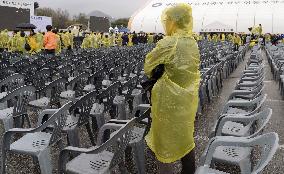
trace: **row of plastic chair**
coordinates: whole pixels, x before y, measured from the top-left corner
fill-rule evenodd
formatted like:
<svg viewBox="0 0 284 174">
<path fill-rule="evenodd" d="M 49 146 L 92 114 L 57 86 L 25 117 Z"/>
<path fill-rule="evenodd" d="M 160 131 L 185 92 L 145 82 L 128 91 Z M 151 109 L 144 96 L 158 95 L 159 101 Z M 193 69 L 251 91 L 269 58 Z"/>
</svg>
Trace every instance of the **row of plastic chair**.
<svg viewBox="0 0 284 174">
<path fill-rule="evenodd" d="M 269 65 L 270 65 L 274 80 L 276 80 L 279 84 L 279 86 L 281 93 L 284 99 L 284 45 L 282 44 L 277 45 L 277 46 L 269 44 L 267 44 L 265 48 L 266 54 L 268 58 Z"/>
<path fill-rule="evenodd" d="M 264 73 L 262 60 L 260 56 L 260 49 L 256 45 L 253 49 L 249 60 L 246 69 L 229 98 L 211 133 L 211 138 L 202 156 L 201 165 L 196 172 L 198 174 L 206 174 L 210 173 L 221 174 L 230 173 L 230 171 L 220 171 L 217 164 L 223 164 L 237 166 L 240 168 L 240 173 L 244 174 L 259 173 L 268 165 L 279 146 L 278 143 L 279 139 L 277 133 L 272 133 L 262 134 L 272 115 L 272 110 L 268 108 L 263 108 L 263 104 L 266 98 L 266 94 L 263 94 L 263 87 Z M 255 152 L 259 152 L 257 156 Z"/>
</svg>

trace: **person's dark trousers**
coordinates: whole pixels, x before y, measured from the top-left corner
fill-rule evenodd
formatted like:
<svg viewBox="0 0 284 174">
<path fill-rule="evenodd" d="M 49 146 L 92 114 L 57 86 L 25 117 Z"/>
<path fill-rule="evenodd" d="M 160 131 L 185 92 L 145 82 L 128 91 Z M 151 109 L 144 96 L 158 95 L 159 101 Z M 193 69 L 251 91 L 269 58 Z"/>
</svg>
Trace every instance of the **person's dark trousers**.
<svg viewBox="0 0 284 174">
<path fill-rule="evenodd" d="M 182 165 L 182 169 L 181 174 L 194 174 L 196 169 L 195 162 L 195 149 L 194 149 L 184 157 L 181 159 Z"/>
<path fill-rule="evenodd" d="M 46 54 L 53 55 L 55 55 L 55 49 L 52 49 L 50 50 L 47 49 L 45 50 Z"/>
</svg>

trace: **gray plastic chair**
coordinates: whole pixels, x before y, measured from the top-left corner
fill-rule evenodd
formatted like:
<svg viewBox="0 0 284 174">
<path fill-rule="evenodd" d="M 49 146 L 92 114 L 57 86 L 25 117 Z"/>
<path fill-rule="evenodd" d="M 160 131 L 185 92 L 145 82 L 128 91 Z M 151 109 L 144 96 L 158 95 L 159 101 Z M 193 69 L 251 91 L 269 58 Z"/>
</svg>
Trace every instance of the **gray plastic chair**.
<svg viewBox="0 0 284 174">
<path fill-rule="evenodd" d="M 215 169 L 210 168 L 211 164 L 218 161 L 219 162 L 234 164 L 241 167 L 241 174 L 257 174 L 261 172 L 268 164 L 271 161 L 279 146 L 278 142 L 279 142 L 278 133 L 269 133 L 254 138 L 240 137 L 228 137 L 224 136 L 220 137 L 216 137 L 210 140 L 209 145 L 208 151 L 205 152 L 206 159 L 202 162 L 201 167 L 200 166 L 194 174 L 226 174 L 225 172 L 219 171 Z M 259 152 L 261 152 L 260 156 L 257 161 L 256 165 L 252 166 L 251 156 L 251 152 L 254 147 L 260 148 Z"/>
<path fill-rule="evenodd" d="M 0 93 L 0 99 L 1 99 L 6 96 L 9 92 L 11 92 L 16 89 L 24 85 L 25 83 L 25 76 L 21 74 L 14 74 L 10 76 L 0 82 L 0 89 L 2 89 L 2 87 L 6 88 L 6 90 Z"/>
<path fill-rule="evenodd" d="M 270 119 L 272 114 L 272 109 L 265 109 L 265 110 L 259 113 L 253 115 L 247 116 L 236 115 L 232 116 L 222 116 L 218 119 L 216 128 L 215 129 L 215 136 L 229 136 L 244 137 L 251 136 L 249 137 L 254 137 L 256 136 L 263 131 Z"/>
<path fill-rule="evenodd" d="M 25 118 L 27 122 L 29 127 L 31 127 L 30 121 L 27 112 L 27 106 L 30 100 L 34 97 L 36 89 L 32 86 L 24 86 L 17 89 L 10 93 L 0 100 L 1 103 L 6 102 L 8 103 L 8 108 L 1 110 L 0 111 L 0 120 L 2 120 L 4 125 L 5 131 L 7 131 L 12 128 L 14 128 L 14 121 L 15 123 L 15 127 L 20 127 L 24 124 L 24 120 Z"/>
<path fill-rule="evenodd" d="M 11 152 L 23 154 L 30 155 L 38 160 L 40 168 L 42 174 L 52 174 L 52 165 L 50 153 L 51 146 L 56 145 L 54 144 L 59 143 L 59 147 L 62 148 L 61 136 L 61 132 L 66 122 L 67 117 L 67 113 L 72 103 L 70 102 L 61 108 L 56 110 L 52 109 L 53 110 L 44 110 L 41 114 L 41 118 L 45 115 L 52 115 L 48 120 L 38 127 L 36 128 L 25 129 L 21 129 L 17 128 L 11 129 L 5 133 L 3 140 L 2 157 L 2 174 L 6 174 L 6 167 L 5 162 L 6 164 L 7 153 Z M 14 134 L 23 134 L 23 136 L 19 139 L 14 142 L 12 142 Z M 52 127 L 52 132 L 46 131 L 46 129 Z"/>
<path fill-rule="evenodd" d="M 96 174 L 102 174 L 111 172 L 115 166 L 120 165 L 120 169 L 122 173 L 127 173 L 125 166 L 120 164 L 124 161 L 124 156 L 125 150 L 130 140 L 131 134 L 131 130 L 135 123 L 136 123 L 136 119 L 132 119 L 132 120 L 122 126 L 120 125 L 112 124 L 105 125 L 101 128 L 98 136 L 98 140 L 97 145 L 99 146 L 89 148 L 89 149 L 82 148 L 68 147 L 61 151 L 59 161 L 59 173 Z M 117 128 L 119 129 L 114 133 L 112 137 L 104 143 L 103 138 L 105 131 L 112 129 L 116 129 Z M 71 157 L 75 155 L 77 156 L 70 161 L 69 160 L 70 156 Z"/>
<path fill-rule="evenodd" d="M 222 115 L 227 114 L 240 114 L 245 115 L 253 111 L 257 108 L 260 109 L 260 108 L 265 101 L 267 97 L 267 94 L 261 94 L 256 98 L 252 100 L 248 101 L 244 100 L 237 100 L 229 101 L 226 103 L 222 112 Z"/>
</svg>

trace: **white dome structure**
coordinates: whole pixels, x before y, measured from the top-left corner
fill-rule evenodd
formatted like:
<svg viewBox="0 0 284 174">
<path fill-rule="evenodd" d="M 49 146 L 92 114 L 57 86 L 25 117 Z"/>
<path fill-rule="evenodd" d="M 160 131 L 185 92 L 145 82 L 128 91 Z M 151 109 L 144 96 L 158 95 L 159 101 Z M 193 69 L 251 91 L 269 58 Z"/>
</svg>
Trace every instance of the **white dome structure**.
<svg viewBox="0 0 284 174">
<path fill-rule="evenodd" d="M 164 33 L 160 18 L 163 10 L 178 3 L 187 3 L 191 5 L 193 10 L 194 28 L 194 32 L 240 32 L 249 33 L 248 28 L 261 24 L 263 28 L 263 33 L 277 33 L 281 34 L 284 33 L 284 0 L 151 0 L 146 3 L 144 7 L 137 11 L 131 18 L 129 22 L 129 27 L 131 31 L 141 32 L 140 31 L 156 33 Z"/>
</svg>

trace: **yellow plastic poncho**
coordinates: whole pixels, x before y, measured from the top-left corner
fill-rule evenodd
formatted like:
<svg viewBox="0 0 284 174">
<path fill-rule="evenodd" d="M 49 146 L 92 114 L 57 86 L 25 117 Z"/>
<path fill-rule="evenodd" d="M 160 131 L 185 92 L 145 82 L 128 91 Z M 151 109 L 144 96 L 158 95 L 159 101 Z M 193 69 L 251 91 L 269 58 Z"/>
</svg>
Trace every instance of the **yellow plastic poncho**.
<svg viewBox="0 0 284 174">
<path fill-rule="evenodd" d="M 57 46 L 55 50 L 56 55 L 60 55 L 61 51 L 62 51 L 61 46 L 61 40 L 60 35 L 56 34 L 57 40 Z"/>
<path fill-rule="evenodd" d="M 32 35 L 34 36 L 29 36 L 27 39 L 28 44 L 30 45 L 31 49 L 29 52 L 29 53 L 34 54 L 40 52 L 40 50 L 41 50 L 39 45 L 36 40 L 36 35 Z"/>
<path fill-rule="evenodd" d="M 154 43 L 154 35 L 150 34 L 149 33 L 147 40 L 148 43 L 150 44 Z"/>
<path fill-rule="evenodd" d="M 122 35 L 123 34 L 118 34 L 116 40 L 116 42 L 118 46 L 122 46 L 122 40 L 123 42 Z"/>
<path fill-rule="evenodd" d="M 4 31 L 0 32 L 0 48 L 8 48 L 8 44 L 9 40 L 8 30 L 2 30 Z"/>
<path fill-rule="evenodd" d="M 43 45 L 44 35 L 42 33 L 38 32 L 37 34 L 36 32 L 36 41 L 39 45 L 39 49 L 44 49 L 44 45 L 43 47 L 44 43 Z"/>
<path fill-rule="evenodd" d="M 128 36 L 129 41 L 128 42 L 128 46 L 133 46 L 133 42 L 132 41 L 133 36 L 134 35 L 130 34 Z"/>
<path fill-rule="evenodd" d="M 191 6 L 187 4 L 180 4 L 165 10 L 162 17 L 162 22 L 166 31 L 167 36 L 159 42 L 154 50 L 147 55 L 144 66 L 145 72 L 148 77 L 152 77 L 152 72 L 158 64 L 165 64 L 165 72 L 161 78 L 157 81 L 152 90 L 151 100 L 152 104 L 152 123 L 150 131 L 146 137 L 147 144 L 155 154 L 158 160 L 164 163 L 171 163 L 180 159 L 193 150 L 195 146 L 194 139 L 194 122 L 198 106 L 200 77 L 199 67 L 200 63 L 200 56 L 197 43 L 192 36 L 193 23 Z"/>
</svg>

